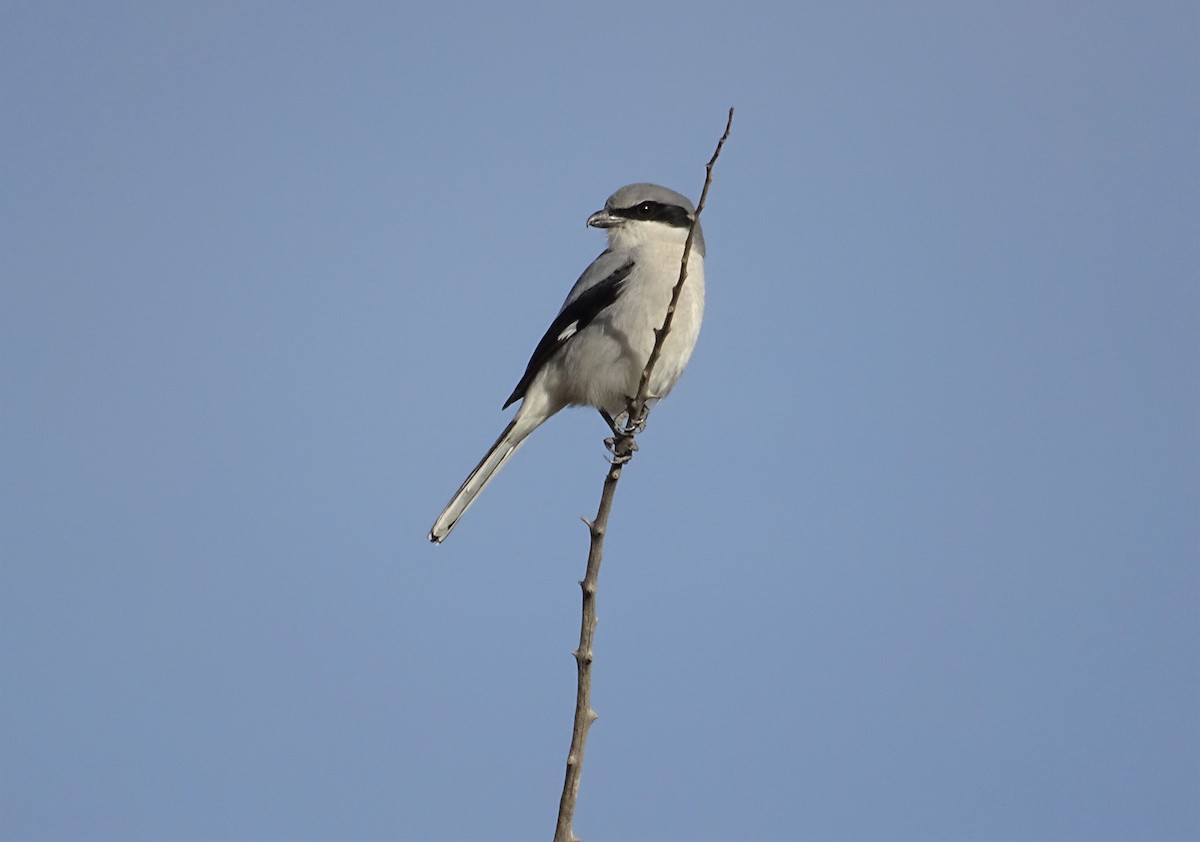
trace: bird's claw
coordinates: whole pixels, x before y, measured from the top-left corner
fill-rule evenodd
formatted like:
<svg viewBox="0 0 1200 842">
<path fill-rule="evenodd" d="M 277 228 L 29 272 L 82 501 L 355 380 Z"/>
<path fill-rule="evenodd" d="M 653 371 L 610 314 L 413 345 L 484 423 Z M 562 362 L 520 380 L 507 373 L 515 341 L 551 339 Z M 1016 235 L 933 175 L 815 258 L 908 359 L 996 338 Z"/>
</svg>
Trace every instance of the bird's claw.
<svg viewBox="0 0 1200 842">
<path fill-rule="evenodd" d="M 605 447 L 612 455 L 610 463 L 614 465 L 622 465 L 629 461 L 635 452 L 639 450 L 636 440 L 631 436 L 626 436 L 623 432 L 620 436 L 608 437 L 604 440 Z M 618 443 L 623 439 L 628 440 L 623 450 L 618 451 Z"/>
<path fill-rule="evenodd" d="M 600 409 L 599 412 L 616 437 L 624 433 L 622 428 L 623 424 L 622 419 L 627 416 L 625 412 L 615 417 L 611 415 L 604 409 Z M 612 442 L 612 439 L 607 440 Z"/>
<path fill-rule="evenodd" d="M 630 407 L 614 417 L 605 410 L 600 408 L 600 413 L 610 427 L 614 435 L 606 438 L 604 442 L 606 448 L 612 455 L 609 461 L 614 465 L 622 465 L 630 460 L 635 452 L 639 449 L 635 437 L 645 429 L 649 409 L 644 405 L 635 417 L 633 413 L 632 399 L 629 399 Z"/>
<path fill-rule="evenodd" d="M 642 411 L 635 417 L 631 417 L 627 414 L 626 426 L 625 427 L 626 432 L 632 435 L 637 435 L 644 432 L 648 418 L 648 409 L 643 406 Z"/>
</svg>

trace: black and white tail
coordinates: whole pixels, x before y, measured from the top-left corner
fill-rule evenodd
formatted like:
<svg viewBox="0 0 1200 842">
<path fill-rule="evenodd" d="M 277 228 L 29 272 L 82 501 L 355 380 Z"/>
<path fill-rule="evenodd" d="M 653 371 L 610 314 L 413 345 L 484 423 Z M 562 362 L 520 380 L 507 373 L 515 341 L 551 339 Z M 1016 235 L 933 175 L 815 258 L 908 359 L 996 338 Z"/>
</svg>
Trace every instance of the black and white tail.
<svg viewBox="0 0 1200 842">
<path fill-rule="evenodd" d="M 429 533 L 429 540 L 435 543 L 441 543 L 453 529 L 457 522 L 481 492 L 517 450 L 523 442 L 546 418 L 544 414 L 527 412 L 524 404 L 473 471 L 469 475 L 438 517 Z"/>
</svg>

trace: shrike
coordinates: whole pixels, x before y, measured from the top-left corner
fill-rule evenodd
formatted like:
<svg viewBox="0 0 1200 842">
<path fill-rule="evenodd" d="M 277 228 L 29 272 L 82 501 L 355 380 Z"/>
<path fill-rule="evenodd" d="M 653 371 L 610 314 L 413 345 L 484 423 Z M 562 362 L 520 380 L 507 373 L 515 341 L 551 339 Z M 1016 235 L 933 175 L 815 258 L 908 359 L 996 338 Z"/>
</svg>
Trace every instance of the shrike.
<svg viewBox="0 0 1200 842">
<path fill-rule="evenodd" d="M 609 197 L 603 209 L 589 216 L 587 226 L 607 229 L 608 247 L 583 272 L 532 354 L 524 373 L 503 408 L 521 399 L 518 411 L 482 460 L 461 485 L 432 527 L 428 538 L 436 544 L 444 540 L 473 501 L 536 427 L 567 406 L 592 406 L 611 420 L 623 413 L 638 390 L 640 377 L 655 343 L 655 330 L 661 327 L 679 274 L 683 247 L 694 217 L 694 206 L 685 196 L 655 184 L 639 183 L 623 187 Z M 704 239 L 697 223 L 689 257 L 688 272 L 671 327 L 651 377 L 648 393 L 653 401 L 666 396 L 682 374 L 698 338 L 704 307 Z"/>
</svg>

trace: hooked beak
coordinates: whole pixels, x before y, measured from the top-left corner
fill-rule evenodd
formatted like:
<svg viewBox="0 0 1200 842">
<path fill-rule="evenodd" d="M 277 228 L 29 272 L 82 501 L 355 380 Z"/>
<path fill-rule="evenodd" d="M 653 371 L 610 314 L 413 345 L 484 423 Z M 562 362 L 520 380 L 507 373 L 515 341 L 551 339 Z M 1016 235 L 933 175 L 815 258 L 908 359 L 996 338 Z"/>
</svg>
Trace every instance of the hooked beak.
<svg viewBox="0 0 1200 842">
<path fill-rule="evenodd" d="M 623 221 L 620 217 L 614 216 L 605 209 L 594 213 L 587 219 L 587 227 L 608 228 L 613 227 Z"/>
</svg>

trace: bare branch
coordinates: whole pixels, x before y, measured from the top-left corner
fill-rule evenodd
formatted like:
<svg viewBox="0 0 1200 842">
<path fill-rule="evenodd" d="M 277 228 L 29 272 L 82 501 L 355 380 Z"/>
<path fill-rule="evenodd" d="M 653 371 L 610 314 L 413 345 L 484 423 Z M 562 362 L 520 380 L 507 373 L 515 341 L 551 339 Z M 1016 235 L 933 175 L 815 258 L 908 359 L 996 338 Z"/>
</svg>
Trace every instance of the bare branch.
<svg viewBox="0 0 1200 842">
<path fill-rule="evenodd" d="M 639 420 L 644 423 L 651 376 L 661 354 L 665 340 L 673 321 L 675 312 L 687 277 L 688 262 L 692 248 L 695 229 L 705 205 L 709 188 L 712 181 L 713 168 L 730 133 L 734 111 L 731 106 L 728 113 L 727 123 L 724 132 L 720 138 L 713 154 L 706 166 L 706 177 L 684 247 L 678 281 L 673 289 L 671 302 L 668 308 L 661 328 L 657 331 L 654 345 L 640 379 L 638 392 L 631 406 L 625 435 L 630 435 L 634 424 Z"/>
<path fill-rule="evenodd" d="M 624 464 L 629 461 L 636 449 L 635 435 L 645 421 L 650 380 L 672 322 L 687 275 L 687 268 L 696 226 L 705 204 L 715 163 L 731 131 L 734 109 L 730 107 L 725 129 L 706 168 L 706 177 L 682 254 L 679 278 L 673 289 L 671 301 L 660 329 L 656 330 L 654 346 L 641 375 L 637 394 L 630 405 L 626 425 L 613 442 L 613 459 L 607 471 L 596 518 L 591 521 L 584 520 L 589 529 L 590 543 L 585 577 L 580 583 L 582 594 L 582 614 L 579 646 L 574 653 L 578 673 L 577 696 L 571 744 L 568 755 L 563 791 L 561 795 L 554 842 L 579 842 L 571 828 L 580 784 L 584 751 L 589 730 L 597 715 L 591 707 L 591 671 L 596 624 L 596 596 L 604 539 L 616 489 Z"/>
</svg>

